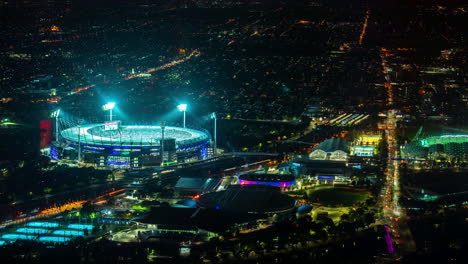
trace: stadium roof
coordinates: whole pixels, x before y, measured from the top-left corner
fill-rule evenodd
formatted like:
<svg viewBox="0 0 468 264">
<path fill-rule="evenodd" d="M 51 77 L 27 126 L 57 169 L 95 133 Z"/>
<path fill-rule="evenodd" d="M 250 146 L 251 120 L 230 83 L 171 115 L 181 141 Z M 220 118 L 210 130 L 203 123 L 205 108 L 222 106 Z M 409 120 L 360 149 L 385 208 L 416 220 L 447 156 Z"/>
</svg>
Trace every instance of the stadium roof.
<svg viewBox="0 0 468 264">
<path fill-rule="evenodd" d="M 88 124 L 77 127 L 72 127 L 61 131 L 62 137 L 73 142 L 80 142 L 83 144 L 87 144 L 111 146 L 119 146 L 123 145 L 130 146 L 159 146 L 162 135 L 162 130 L 160 126 L 141 125 L 129 126 L 122 126 L 117 130 L 105 130 L 104 125 L 102 124 Z M 209 140 L 209 134 L 205 132 L 193 129 L 177 127 L 167 126 L 165 128 L 165 139 L 175 139 L 177 145 L 183 145 Z"/>
<path fill-rule="evenodd" d="M 153 207 L 150 212 L 147 213 L 142 216 L 138 217 L 132 220 L 140 223 L 151 224 L 166 225 L 179 226 L 190 227 L 194 227 L 193 222 L 192 224 L 191 218 L 197 210 L 197 208 L 192 208 L 170 207 Z"/>
<path fill-rule="evenodd" d="M 239 224 L 253 221 L 260 218 L 259 215 L 237 212 L 232 212 L 223 210 L 209 209 L 200 209 L 197 213 L 192 220 L 195 225 L 201 229 L 210 231 L 218 233 L 227 230 L 235 224 Z"/>
<path fill-rule="evenodd" d="M 133 221 L 145 224 L 159 225 L 165 227 L 169 226 L 181 229 L 194 229 L 198 228 L 214 232 L 221 232 L 229 228 L 235 224 L 244 223 L 258 219 L 259 218 L 255 215 L 244 213 L 230 212 L 219 210 L 192 208 L 170 207 L 154 207 L 151 211 L 137 218 L 133 219 Z"/>
<path fill-rule="evenodd" d="M 420 140 L 420 144 L 425 147 L 428 146 L 436 144 L 443 144 L 456 143 L 460 144 L 464 143 L 468 143 L 468 134 L 460 134 L 458 135 L 451 135 L 433 136 L 425 138 Z"/>
<path fill-rule="evenodd" d="M 201 196 L 198 200 L 198 205 L 202 208 L 225 210 L 225 211 L 247 213 L 279 213 L 291 210 L 295 207 L 295 200 L 289 196 L 280 192 L 279 193 L 279 188 L 263 185 L 231 185 L 226 190 L 217 192 L 208 193 Z"/>
<path fill-rule="evenodd" d="M 333 138 L 324 141 L 314 148 L 314 152 L 316 150 L 322 150 L 328 153 L 334 152 L 335 151 L 340 150 L 344 152 L 349 153 L 349 143 L 345 140 L 341 138 Z"/>
<path fill-rule="evenodd" d="M 223 178 L 204 178 L 200 177 L 196 178 L 182 177 L 177 182 L 175 186 L 175 188 L 179 190 L 180 191 L 188 191 L 201 192 L 213 190 L 219 185 L 222 179 Z"/>
</svg>

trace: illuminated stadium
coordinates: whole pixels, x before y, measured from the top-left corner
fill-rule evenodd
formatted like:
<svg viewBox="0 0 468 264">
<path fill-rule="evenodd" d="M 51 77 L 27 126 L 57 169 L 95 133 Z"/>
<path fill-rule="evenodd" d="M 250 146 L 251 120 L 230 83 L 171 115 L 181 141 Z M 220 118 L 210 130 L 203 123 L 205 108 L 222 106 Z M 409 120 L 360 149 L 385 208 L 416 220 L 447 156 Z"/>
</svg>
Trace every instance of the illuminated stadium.
<svg viewBox="0 0 468 264">
<path fill-rule="evenodd" d="M 456 160 L 464 160 L 468 159 L 468 134 L 453 134 L 451 135 L 432 136 L 422 137 L 417 135 L 410 143 L 406 144 L 403 151 L 404 155 L 410 158 L 427 159 L 432 159 L 437 160 L 441 159 Z"/>
<path fill-rule="evenodd" d="M 60 141 L 51 147 L 51 158 L 56 159 L 80 160 L 85 163 L 96 164 L 103 167 L 121 167 L 126 168 L 158 165 L 162 162 L 160 150 L 163 144 L 164 150 L 164 161 L 169 162 L 195 160 L 207 155 L 207 150 L 211 138 L 210 134 L 206 131 L 196 129 L 171 126 L 164 126 L 164 136 L 163 136 L 161 127 L 153 125 L 136 125 L 122 126 L 118 121 L 101 124 L 89 124 L 70 127 L 65 129 L 60 132 Z"/>
</svg>

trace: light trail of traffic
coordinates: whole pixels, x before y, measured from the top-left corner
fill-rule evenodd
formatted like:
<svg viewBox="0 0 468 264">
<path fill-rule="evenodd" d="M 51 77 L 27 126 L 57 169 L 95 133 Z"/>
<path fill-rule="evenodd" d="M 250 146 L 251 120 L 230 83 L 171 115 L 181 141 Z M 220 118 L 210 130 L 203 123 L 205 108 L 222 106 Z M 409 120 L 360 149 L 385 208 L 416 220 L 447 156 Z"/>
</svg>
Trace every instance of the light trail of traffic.
<svg viewBox="0 0 468 264">
<path fill-rule="evenodd" d="M 194 56 L 197 56 L 201 54 L 201 52 L 197 50 L 193 50 L 187 57 L 177 60 L 175 60 L 171 62 L 164 65 L 160 66 L 156 68 L 153 68 L 144 72 L 136 74 L 131 75 L 124 78 L 124 80 L 127 80 L 139 77 L 144 74 L 146 74 L 158 71 L 172 67 L 176 65 L 184 62 L 189 60 L 190 59 Z"/>
<path fill-rule="evenodd" d="M 96 203 L 103 199 L 123 193 L 126 189 L 120 189 L 118 190 L 112 191 L 100 196 L 93 199 L 87 200 L 82 200 L 65 203 L 65 204 L 48 208 L 41 211 L 36 215 L 26 217 L 22 218 L 6 223 L 7 222 L 1 223 L 1 226 L 6 226 L 10 225 L 19 224 L 39 218 L 45 217 L 53 215 L 59 214 L 66 211 L 76 209 L 81 207 L 84 203 L 88 202 L 92 202 Z"/>
<path fill-rule="evenodd" d="M 38 215 L 39 216 L 47 216 L 57 214 L 67 210 L 70 210 L 75 209 L 81 207 L 84 203 L 88 202 L 85 200 L 79 200 L 81 201 L 70 202 L 59 206 L 55 206 L 41 211 Z"/>
<path fill-rule="evenodd" d="M 358 44 L 361 45 L 362 45 L 363 40 L 367 31 L 369 17 L 370 15 L 370 10 L 367 10 L 366 13 L 365 18 L 361 32 L 359 38 Z"/>
<path fill-rule="evenodd" d="M 146 74 L 158 71 L 172 67 L 179 64 L 187 61 L 193 57 L 201 54 L 201 52 L 197 50 L 194 50 L 187 56 L 181 59 L 175 60 L 163 65 L 156 68 L 153 68 L 141 73 L 129 75 L 122 80 L 129 80 L 138 77 L 143 76 L 141 75 Z M 96 84 L 93 84 L 85 86 L 74 89 L 70 92 L 64 96 L 57 96 L 49 98 L 44 99 L 34 100 L 31 102 L 36 103 L 44 102 L 51 103 L 57 103 L 62 99 L 67 96 L 74 95 L 86 90 L 87 90 L 96 86 Z"/>
<path fill-rule="evenodd" d="M 3 227 L 11 225 L 20 224 L 39 218 L 45 217 L 53 215 L 69 210 L 75 209 L 81 207 L 81 205 L 88 201 L 81 200 L 83 201 L 76 201 L 67 203 L 60 206 L 56 206 L 45 209 L 39 212 L 37 215 L 29 216 L 18 219 L 8 222 L 4 222 L 0 224 Z"/>
<path fill-rule="evenodd" d="M 398 202 L 401 195 L 400 188 L 400 181 L 399 160 L 395 159 L 398 155 L 399 146 L 396 140 L 397 135 L 396 132 L 396 111 L 393 109 L 387 111 L 385 125 L 385 130 L 387 141 L 387 148 L 388 154 L 387 167 L 385 172 L 386 182 L 381 195 L 381 205 L 383 212 L 383 224 L 388 225 L 395 242 L 399 246 L 394 249 L 395 253 L 400 255 L 407 251 L 414 251 L 415 247 L 414 240 L 412 239 L 411 232 L 406 222 L 406 218 L 404 213 Z M 393 88 L 391 84 L 391 77 L 387 68 L 387 63 L 386 58 L 391 56 L 388 49 L 382 48 L 380 53 L 382 69 L 386 82 L 384 86 L 387 90 L 387 106 L 393 106 L 394 98 Z M 391 240 L 386 241 L 390 242 Z"/>
<path fill-rule="evenodd" d="M 382 62 L 381 64 L 383 68 L 383 71 L 386 81 L 384 85 L 384 86 L 387 90 L 387 102 L 388 106 L 392 106 L 393 104 L 393 89 L 388 72 L 387 67 L 386 59 L 385 58 L 391 56 L 388 54 L 388 50 L 384 48 L 382 48 L 380 54 Z"/>
</svg>

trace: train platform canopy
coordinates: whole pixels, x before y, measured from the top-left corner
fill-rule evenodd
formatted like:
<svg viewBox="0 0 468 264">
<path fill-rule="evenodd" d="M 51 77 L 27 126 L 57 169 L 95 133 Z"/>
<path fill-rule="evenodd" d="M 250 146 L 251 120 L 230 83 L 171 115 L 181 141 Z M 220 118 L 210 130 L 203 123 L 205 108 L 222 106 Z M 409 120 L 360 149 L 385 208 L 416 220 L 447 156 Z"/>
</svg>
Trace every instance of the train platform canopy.
<svg viewBox="0 0 468 264">
<path fill-rule="evenodd" d="M 139 217 L 132 219 L 133 221 L 144 224 L 159 226 L 170 226 L 178 228 L 189 229 L 196 229 L 195 225 L 192 223 L 191 218 L 197 210 L 197 208 L 166 207 L 152 207 L 151 211 Z"/>
<path fill-rule="evenodd" d="M 346 165 L 346 161 L 324 160 L 312 160 L 305 158 L 299 158 L 292 161 L 286 162 L 280 165 L 279 170 L 285 172 L 292 173 L 297 176 L 302 174 L 309 175 L 328 175 L 330 174 L 347 176 L 350 172 L 350 168 Z"/>
<path fill-rule="evenodd" d="M 222 180 L 222 178 L 218 178 L 192 177 L 181 177 L 177 182 L 175 186 L 175 190 L 179 192 L 193 192 L 200 193 L 208 191 L 212 191 L 216 189 L 220 184 Z"/>
</svg>

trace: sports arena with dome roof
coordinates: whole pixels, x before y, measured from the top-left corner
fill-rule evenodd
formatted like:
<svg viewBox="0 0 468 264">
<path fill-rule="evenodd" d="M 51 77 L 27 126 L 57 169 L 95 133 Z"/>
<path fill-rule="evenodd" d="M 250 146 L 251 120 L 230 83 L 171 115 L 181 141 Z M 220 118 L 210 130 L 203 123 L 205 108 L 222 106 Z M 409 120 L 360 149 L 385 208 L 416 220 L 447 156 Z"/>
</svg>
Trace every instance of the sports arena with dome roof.
<svg viewBox="0 0 468 264">
<path fill-rule="evenodd" d="M 108 124 L 86 124 L 65 129 L 60 132 L 60 140 L 51 147 L 51 155 L 53 159 L 68 159 L 73 160 L 79 158 L 86 163 L 96 164 L 103 167 L 121 167 L 125 168 L 158 165 L 161 163 L 161 145 L 164 145 L 164 161 L 182 161 L 198 159 L 207 155 L 207 149 L 210 143 L 211 136 L 206 130 L 168 126 L 164 126 L 164 136 L 161 126 L 149 125 L 136 125 L 122 126 L 118 125 L 110 129 Z M 162 144 L 163 136 L 164 138 L 164 144 Z"/>
<path fill-rule="evenodd" d="M 207 193 L 201 196 L 197 201 L 197 206 L 204 209 L 211 209 L 222 210 L 232 212 L 255 214 L 262 214 L 271 215 L 291 212 L 295 210 L 296 201 L 288 195 L 281 193 L 279 188 L 266 185 L 230 185 L 226 190 L 215 192 Z"/>
<path fill-rule="evenodd" d="M 403 150 L 404 155 L 408 156 L 409 158 L 426 159 L 438 159 L 443 158 L 451 160 L 468 160 L 468 134 L 452 134 L 450 135 L 445 135 L 435 136 L 433 135 L 425 137 L 416 136 L 410 143 L 406 144 Z"/>
<path fill-rule="evenodd" d="M 309 158 L 313 160 L 347 160 L 349 155 L 350 151 L 349 143 L 344 139 L 340 138 L 333 138 L 326 140 L 321 143 L 313 149 L 313 151 L 309 154 Z"/>
</svg>

